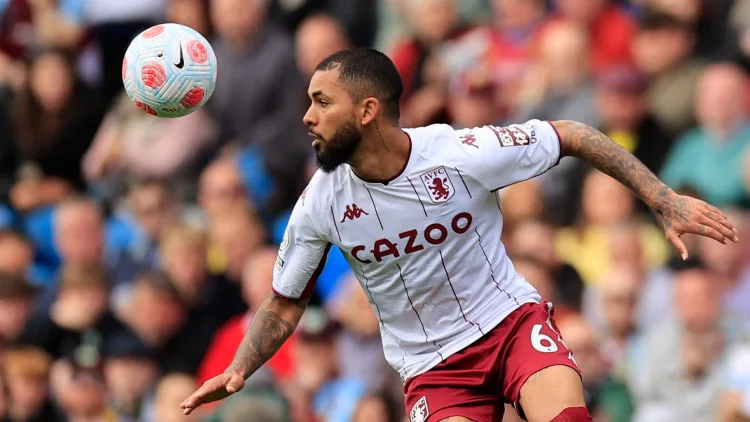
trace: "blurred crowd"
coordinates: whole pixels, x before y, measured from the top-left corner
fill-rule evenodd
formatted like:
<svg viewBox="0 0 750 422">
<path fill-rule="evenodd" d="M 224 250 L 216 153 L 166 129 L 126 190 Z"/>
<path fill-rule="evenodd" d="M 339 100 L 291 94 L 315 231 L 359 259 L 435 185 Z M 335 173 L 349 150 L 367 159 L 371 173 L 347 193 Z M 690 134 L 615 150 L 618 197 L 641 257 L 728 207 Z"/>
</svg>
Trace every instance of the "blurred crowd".
<svg viewBox="0 0 750 422">
<path fill-rule="evenodd" d="M 292 338 L 248 383 L 241 393 L 185 417 L 178 404 L 205 380 L 226 368 L 257 308 L 271 291 L 273 261 L 292 207 L 316 168 L 302 117 L 307 106 L 306 85 L 317 63 L 329 54 L 353 46 L 374 46 L 390 55 L 403 78 L 402 127 L 447 123 L 457 128 L 522 122 L 529 118 L 577 120 L 598 128 L 631 152 L 674 189 L 703 199 L 723 209 L 740 231 L 740 244 L 727 245 L 687 236 L 690 260 L 676 258 L 653 216 L 623 185 L 569 157 L 543 176 L 498 191 L 505 224 L 503 240 L 520 273 L 558 306 L 558 325 L 584 374 L 587 404 L 598 422 L 750 422 L 750 88 L 750 0 L 0 0 L 0 422 L 216 421 L 271 422 L 404 422 L 402 384 L 383 359 L 378 322 L 340 250 L 332 248 L 306 315 Z M 189 25 L 210 39 L 221 67 L 216 90 L 207 106 L 181 119 L 157 119 L 137 109 L 122 92 L 121 59 L 132 37 L 153 24 L 167 21 Z M 511 409 L 504 420 L 518 421 Z"/>
</svg>

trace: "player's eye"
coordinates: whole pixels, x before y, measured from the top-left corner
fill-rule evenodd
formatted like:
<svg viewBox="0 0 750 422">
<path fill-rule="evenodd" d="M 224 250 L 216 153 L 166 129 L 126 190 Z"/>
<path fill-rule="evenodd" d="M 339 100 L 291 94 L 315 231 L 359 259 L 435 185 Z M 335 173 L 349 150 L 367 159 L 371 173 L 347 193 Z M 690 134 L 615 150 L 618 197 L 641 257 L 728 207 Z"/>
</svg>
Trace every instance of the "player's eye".
<svg viewBox="0 0 750 422">
<path fill-rule="evenodd" d="M 318 102 L 321 106 L 322 107 L 324 108 L 328 106 L 330 104 L 326 101 L 322 100 L 318 100 Z"/>
</svg>

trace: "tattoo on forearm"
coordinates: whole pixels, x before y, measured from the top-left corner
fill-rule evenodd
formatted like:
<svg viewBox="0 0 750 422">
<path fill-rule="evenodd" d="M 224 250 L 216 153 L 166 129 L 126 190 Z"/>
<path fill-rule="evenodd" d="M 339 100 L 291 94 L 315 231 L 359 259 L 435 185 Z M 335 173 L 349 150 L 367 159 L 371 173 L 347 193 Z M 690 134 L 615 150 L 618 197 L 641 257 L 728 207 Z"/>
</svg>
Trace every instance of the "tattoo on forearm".
<svg viewBox="0 0 750 422">
<path fill-rule="evenodd" d="M 660 214 L 670 212 L 665 201 L 666 197 L 672 194 L 671 189 L 663 183 L 642 163 L 638 159 L 598 130 L 581 123 L 570 121 L 554 122 L 562 139 L 565 154 L 579 157 L 587 161 L 599 170 L 614 178 L 627 187 L 638 197 Z"/>
<path fill-rule="evenodd" d="M 283 344 L 294 331 L 293 325 L 280 317 L 277 313 L 261 308 L 255 315 L 252 322 L 230 367 L 240 373 L 246 378 L 256 371 L 279 350 Z"/>
</svg>

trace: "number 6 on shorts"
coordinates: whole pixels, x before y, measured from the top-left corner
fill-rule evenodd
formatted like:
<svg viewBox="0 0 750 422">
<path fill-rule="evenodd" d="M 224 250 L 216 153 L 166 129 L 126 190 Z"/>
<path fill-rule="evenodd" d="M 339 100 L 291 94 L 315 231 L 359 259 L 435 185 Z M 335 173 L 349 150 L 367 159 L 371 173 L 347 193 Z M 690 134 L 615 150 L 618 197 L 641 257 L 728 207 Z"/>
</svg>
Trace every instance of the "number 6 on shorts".
<svg viewBox="0 0 750 422">
<path fill-rule="evenodd" d="M 541 333 L 541 331 L 544 325 L 542 324 L 535 324 L 532 329 L 531 334 L 531 343 L 534 349 L 540 352 L 547 353 L 553 353 L 559 350 L 558 346 L 554 340 L 550 337 L 545 334 Z"/>
</svg>

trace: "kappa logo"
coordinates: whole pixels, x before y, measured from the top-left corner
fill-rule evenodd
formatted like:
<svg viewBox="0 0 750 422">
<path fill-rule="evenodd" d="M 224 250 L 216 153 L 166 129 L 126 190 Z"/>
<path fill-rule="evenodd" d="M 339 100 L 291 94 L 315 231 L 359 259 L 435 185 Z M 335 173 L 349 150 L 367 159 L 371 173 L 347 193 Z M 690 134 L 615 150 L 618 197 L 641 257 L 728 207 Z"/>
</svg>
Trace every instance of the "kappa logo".
<svg viewBox="0 0 750 422">
<path fill-rule="evenodd" d="M 467 134 L 462 136 L 461 137 L 461 143 L 465 145 L 471 146 L 479 150 L 479 146 L 475 144 L 477 140 L 476 136 L 470 133 Z"/>
<path fill-rule="evenodd" d="M 305 199 L 306 197 L 308 192 L 309 186 L 307 186 L 302 192 L 300 196 L 302 204 L 303 207 L 305 203 Z"/>
<path fill-rule="evenodd" d="M 455 190 L 444 166 L 442 166 L 419 175 L 424 185 L 427 190 L 431 200 L 435 203 L 442 203 L 446 202 L 453 197 Z"/>
<path fill-rule="evenodd" d="M 347 205 L 345 210 L 344 215 L 340 223 L 344 223 L 347 219 L 350 220 L 358 219 L 363 215 L 369 215 L 367 212 L 360 208 L 355 204 Z"/>
<path fill-rule="evenodd" d="M 427 397 L 423 396 L 415 403 L 410 412 L 410 422 L 426 422 L 430 414 L 426 398 Z"/>
</svg>

